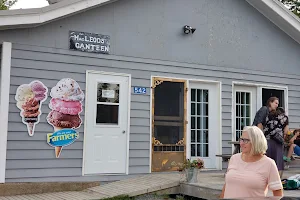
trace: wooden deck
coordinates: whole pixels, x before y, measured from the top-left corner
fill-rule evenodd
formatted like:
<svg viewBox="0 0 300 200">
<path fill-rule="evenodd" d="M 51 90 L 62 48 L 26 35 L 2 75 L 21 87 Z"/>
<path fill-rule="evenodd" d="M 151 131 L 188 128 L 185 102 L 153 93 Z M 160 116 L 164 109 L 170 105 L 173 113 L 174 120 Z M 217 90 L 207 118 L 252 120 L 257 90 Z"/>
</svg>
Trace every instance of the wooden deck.
<svg viewBox="0 0 300 200">
<path fill-rule="evenodd" d="M 199 174 L 199 183 L 195 184 L 182 183 L 184 176 L 178 173 L 154 173 L 137 177 L 114 182 L 94 187 L 78 192 L 65 192 L 49 193 L 29 195 L 8 196 L 0 197 L 0 200 L 84 200 L 101 199 L 121 195 L 136 196 L 169 189 L 173 187 L 175 193 L 170 193 L 173 194 L 180 193 L 186 195 L 208 199 L 213 199 L 218 198 L 224 184 L 224 171 L 201 171 Z M 289 191 L 284 191 L 284 197 L 300 197 L 300 190 L 291 190 Z M 283 178 L 286 178 L 295 174 L 299 173 L 299 169 L 289 169 L 284 172 Z M 268 195 L 272 195 L 270 191 Z"/>
<path fill-rule="evenodd" d="M 141 176 L 135 178 L 127 179 L 90 188 L 86 190 L 78 192 L 65 192 L 49 193 L 29 195 L 24 195 L 8 196 L 0 197 L 0 200 L 86 200 L 99 199 L 121 195 L 135 196 L 158 191 L 170 188 L 178 187 L 180 184 L 181 175 L 178 173 L 158 173 L 156 174 L 152 174 Z"/>
</svg>

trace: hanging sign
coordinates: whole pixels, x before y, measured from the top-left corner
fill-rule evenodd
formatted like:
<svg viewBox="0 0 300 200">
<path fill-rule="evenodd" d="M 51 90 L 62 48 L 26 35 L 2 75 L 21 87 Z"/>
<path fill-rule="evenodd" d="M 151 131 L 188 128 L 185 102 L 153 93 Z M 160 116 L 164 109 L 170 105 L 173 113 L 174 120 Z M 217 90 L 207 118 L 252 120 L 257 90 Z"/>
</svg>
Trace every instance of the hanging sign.
<svg viewBox="0 0 300 200">
<path fill-rule="evenodd" d="M 69 48 L 73 50 L 76 50 L 86 52 L 98 53 L 105 54 L 109 54 L 110 50 L 110 36 L 92 33 L 80 32 L 74 31 L 70 31 L 69 34 L 69 42 L 70 40 Z"/>
</svg>

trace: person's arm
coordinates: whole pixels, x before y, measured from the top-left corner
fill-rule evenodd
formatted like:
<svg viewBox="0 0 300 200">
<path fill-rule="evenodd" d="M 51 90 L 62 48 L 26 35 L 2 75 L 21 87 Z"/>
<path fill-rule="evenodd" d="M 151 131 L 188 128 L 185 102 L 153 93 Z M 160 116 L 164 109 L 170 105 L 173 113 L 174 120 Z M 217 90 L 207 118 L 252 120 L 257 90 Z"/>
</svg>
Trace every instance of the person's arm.
<svg viewBox="0 0 300 200">
<path fill-rule="evenodd" d="M 294 143 L 294 139 L 295 141 L 298 136 L 299 136 L 299 132 L 296 132 L 294 136 L 291 138 L 289 142 L 291 143 L 289 144 L 293 144 Z"/>
<path fill-rule="evenodd" d="M 265 122 L 266 118 L 268 114 L 268 107 L 264 106 L 260 108 L 257 112 L 255 116 L 254 123 L 253 121 L 253 126 L 257 126 L 258 127 L 262 130 L 263 130 L 263 125 Z"/>
<path fill-rule="evenodd" d="M 221 194 L 219 198 L 222 199 L 224 198 L 224 194 L 226 185 L 226 183 L 225 183 L 222 190 Z"/>
<path fill-rule="evenodd" d="M 274 190 L 273 192 L 273 196 L 283 196 L 283 190 L 281 189 L 279 190 Z"/>
<path fill-rule="evenodd" d="M 224 197 L 226 186 L 226 176 L 232 164 L 233 163 L 234 163 L 233 159 L 234 161 L 234 154 L 229 160 L 227 170 L 225 174 L 225 183 L 223 187 L 222 191 L 219 197 L 221 199 L 225 198 Z"/>
<path fill-rule="evenodd" d="M 274 160 L 270 160 L 270 168 L 268 174 L 269 172 L 268 179 L 268 188 L 273 191 L 273 196 L 283 196 L 283 188 L 279 173 L 275 162 Z"/>
<path fill-rule="evenodd" d="M 284 137 L 285 139 L 287 135 L 289 130 L 289 126 L 287 124 L 284 129 Z"/>
<path fill-rule="evenodd" d="M 262 123 L 258 123 L 260 124 L 257 124 L 257 127 L 261 129 L 262 130 L 263 130 L 263 126 Z"/>
</svg>

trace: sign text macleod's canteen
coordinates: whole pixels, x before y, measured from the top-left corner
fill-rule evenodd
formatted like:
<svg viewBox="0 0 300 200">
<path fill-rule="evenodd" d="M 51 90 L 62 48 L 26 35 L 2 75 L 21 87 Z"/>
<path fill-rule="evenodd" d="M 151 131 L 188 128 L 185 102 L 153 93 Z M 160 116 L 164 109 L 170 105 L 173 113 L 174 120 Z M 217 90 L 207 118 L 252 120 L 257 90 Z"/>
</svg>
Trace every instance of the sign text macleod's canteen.
<svg viewBox="0 0 300 200">
<path fill-rule="evenodd" d="M 110 37 L 106 35 L 97 34 L 93 33 L 80 32 L 74 31 L 70 31 L 69 35 L 70 45 L 70 49 L 82 51 L 87 52 L 100 53 L 105 54 L 109 54 L 110 46 Z"/>
</svg>

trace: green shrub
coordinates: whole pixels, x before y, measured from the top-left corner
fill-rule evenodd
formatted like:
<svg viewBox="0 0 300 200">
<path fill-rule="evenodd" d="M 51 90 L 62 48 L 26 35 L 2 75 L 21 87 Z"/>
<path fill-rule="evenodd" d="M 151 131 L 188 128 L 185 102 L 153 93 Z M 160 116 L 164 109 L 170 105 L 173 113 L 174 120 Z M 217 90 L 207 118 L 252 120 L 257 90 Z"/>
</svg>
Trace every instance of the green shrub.
<svg viewBox="0 0 300 200">
<path fill-rule="evenodd" d="M 113 197 L 102 199 L 105 200 L 134 200 L 134 197 L 130 197 L 127 195 L 123 195 L 119 196 Z"/>
</svg>

